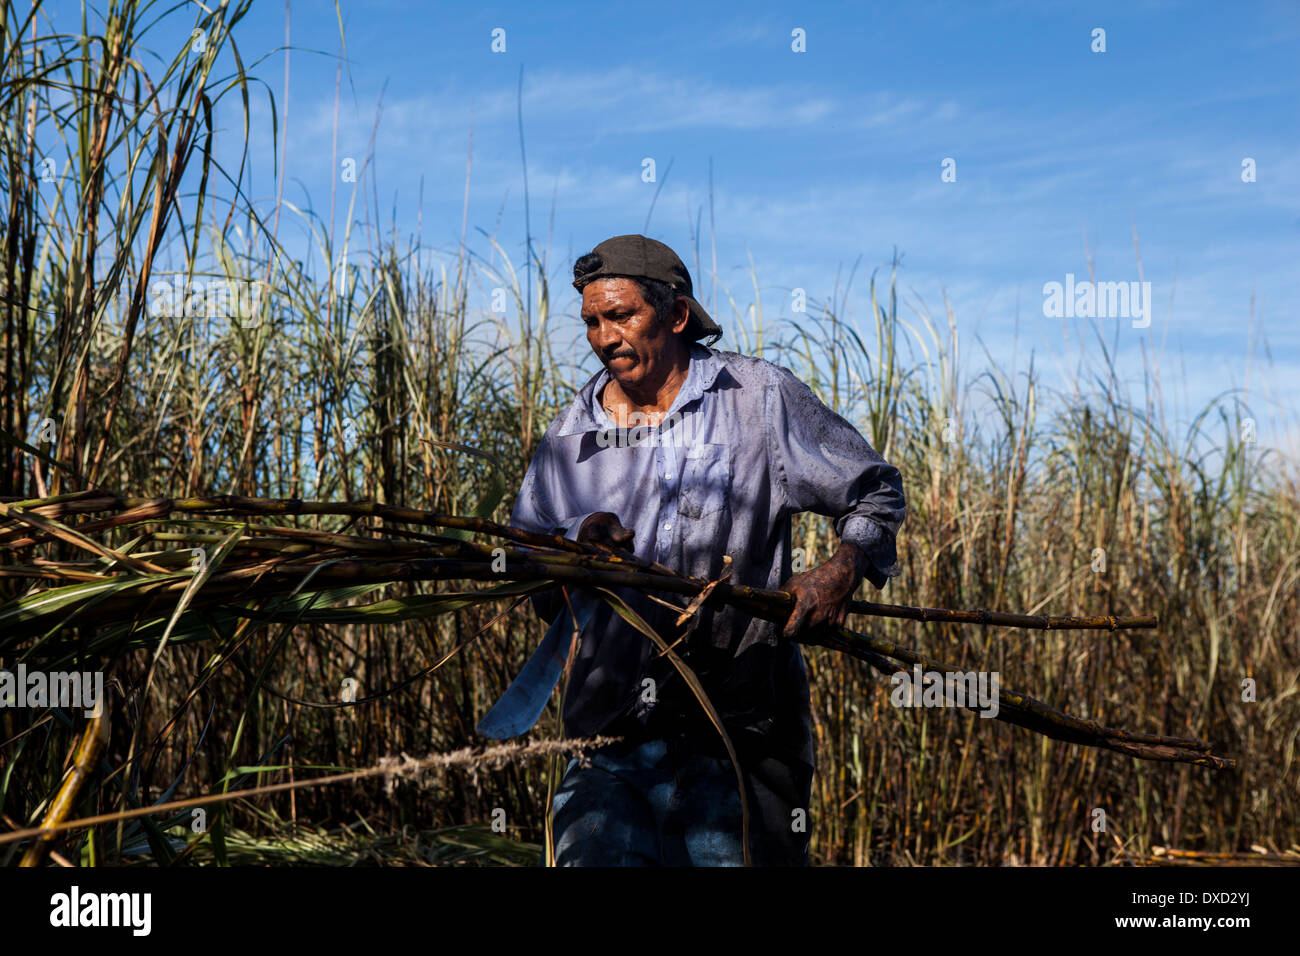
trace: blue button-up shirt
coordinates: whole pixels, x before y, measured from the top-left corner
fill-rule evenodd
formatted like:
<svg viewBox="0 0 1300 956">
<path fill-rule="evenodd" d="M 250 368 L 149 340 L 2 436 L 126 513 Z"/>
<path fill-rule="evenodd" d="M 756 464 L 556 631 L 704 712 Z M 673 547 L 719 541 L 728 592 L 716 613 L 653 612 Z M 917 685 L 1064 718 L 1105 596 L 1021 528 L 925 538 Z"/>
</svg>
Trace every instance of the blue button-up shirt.
<svg viewBox="0 0 1300 956">
<path fill-rule="evenodd" d="M 894 539 L 906 515 L 900 475 L 847 420 L 830 410 L 788 370 L 767 361 L 692 344 L 687 378 L 660 424 L 619 429 L 599 401 L 609 371 L 597 373 L 549 427 L 523 480 L 510 522 L 519 528 L 575 536 L 583 520 L 594 512 L 612 512 L 633 532 L 635 554 L 688 575 L 713 579 L 724 573 L 724 555 L 731 556 L 731 583 L 777 589 L 792 575 L 791 516 L 806 510 L 833 517 L 837 535 L 860 546 L 871 560 L 865 575 L 879 588 L 899 572 Z M 764 740 L 774 755 L 813 764 L 807 676 L 798 646 L 782 639 L 780 625 L 727 608 L 703 608 L 676 649 L 696 672 L 730 732 Z M 605 603 L 597 601 L 584 630 L 565 704 L 565 732 L 574 737 L 644 728 L 648 737 L 668 720 L 702 713 L 669 662 Z M 669 643 L 681 636 L 671 611 L 628 588 L 618 592 Z M 808 568 L 830 555 L 807 556 Z"/>
</svg>

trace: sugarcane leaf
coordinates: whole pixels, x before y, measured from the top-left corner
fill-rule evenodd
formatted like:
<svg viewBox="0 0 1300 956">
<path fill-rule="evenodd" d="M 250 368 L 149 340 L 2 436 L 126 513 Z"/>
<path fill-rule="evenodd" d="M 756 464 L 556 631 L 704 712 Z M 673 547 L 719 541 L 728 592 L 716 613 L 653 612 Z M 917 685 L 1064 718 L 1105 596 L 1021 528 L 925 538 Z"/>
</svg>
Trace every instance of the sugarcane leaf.
<svg viewBox="0 0 1300 956">
<path fill-rule="evenodd" d="M 233 550 L 236 544 L 244 536 L 244 529 L 236 528 L 229 534 L 218 548 L 216 554 L 194 575 L 193 579 L 181 596 L 159 641 L 154 657 L 155 662 L 164 649 L 172 630 L 180 618 L 185 612 L 194 596 Z M 150 677 L 153 675 L 151 666 Z"/>
<path fill-rule="evenodd" d="M 229 867 L 229 861 L 226 842 L 226 805 L 219 805 L 214 809 L 213 816 L 209 829 L 210 843 L 216 864 L 221 867 Z"/>
<path fill-rule="evenodd" d="M 70 610 L 69 618 L 116 594 L 146 585 L 189 578 L 190 571 L 158 575 L 150 575 L 125 579 L 115 579 L 99 582 L 85 582 L 57 588 L 37 590 L 9 601 L 0 608 L 0 634 L 31 633 L 38 622 L 49 622 L 51 632 L 66 624 L 67 618 L 56 622 L 50 620 Z"/>
<path fill-rule="evenodd" d="M 304 611 L 300 620 L 322 623 L 386 623 L 429 618 L 509 597 L 530 594 L 553 586 L 550 581 L 511 581 L 478 591 L 406 596 L 354 607 L 320 608 Z M 261 620 L 283 620 L 293 615 L 286 611 L 266 611 L 249 609 L 237 612 L 243 616 Z"/>
<path fill-rule="evenodd" d="M 161 570 L 156 566 L 143 562 L 107 547 L 81 533 L 76 529 L 54 519 L 48 519 L 24 510 L 0 503 L 0 515 L 16 522 L 20 522 L 96 555 L 127 566 L 139 573 L 145 574 Z"/>
<path fill-rule="evenodd" d="M 241 620 L 241 615 L 219 608 L 205 608 L 201 610 L 188 609 L 176 623 L 168 640 L 168 644 L 184 644 L 208 639 L 230 637 Z M 102 630 L 93 638 L 89 645 L 91 652 L 103 652 L 113 648 L 124 649 L 155 644 L 167 626 L 169 617 L 158 617 L 147 621 L 120 623 Z"/>
<path fill-rule="evenodd" d="M 244 782 L 248 777 L 269 772 L 290 770 L 297 771 L 313 770 L 334 773 L 346 773 L 358 770 L 355 766 L 324 764 L 311 764 L 296 763 L 292 764 L 267 764 L 241 765 L 230 768 L 217 783 L 221 785 L 234 784 L 235 786 L 225 786 L 224 791 L 237 790 L 238 784 Z"/>
<path fill-rule="evenodd" d="M 0 441 L 13 445 L 47 463 L 75 476 L 77 474 L 75 470 L 62 462 L 32 446 L 0 427 Z M 63 497 L 73 497 L 68 495 Z"/>
<path fill-rule="evenodd" d="M 182 643 L 210 638 L 215 630 L 220 634 L 235 627 L 241 618 L 270 622 L 299 621 L 319 623 L 391 623 L 433 617 L 510 597 L 530 594 L 554 586 L 549 582 L 510 581 L 478 591 L 406 596 L 355 607 L 328 607 L 303 610 L 303 606 L 313 601 L 331 603 L 351 599 L 387 586 L 382 583 L 292 595 L 275 608 L 265 609 L 231 606 L 187 610 L 174 625 L 167 643 Z M 168 621 L 160 617 L 138 624 L 119 624 L 97 637 L 91 648 L 107 647 L 127 637 L 133 645 L 156 639 Z"/>
<path fill-rule="evenodd" d="M 112 594 L 138 585 L 140 580 L 110 580 L 101 582 L 86 582 L 54 588 L 36 590 L 7 602 L 0 610 L 0 626 L 13 625 L 54 613 L 87 600 L 94 595 L 103 593 Z"/>
<path fill-rule="evenodd" d="M 144 830 L 146 839 L 153 854 L 159 865 L 170 866 L 175 861 L 176 855 L 171 846 L 169 839 L 155 821 L 147 817 L 139 818 Z"/>
<path fill-rule="evenodd" d="M 384 582 L 284 596 L 274 608 L 253 610 L 240 605 L 220 605 L 199 609 L 189 608 L 177 621 L 168 640 L 168 644 L 181 644 L 217 638 L 228 638 L 245 618 L 277 620 L 293 619 L 295 612 L 314 599 L 331 603 L 353 599 L 387 586 Z M 133 647 L 157 642 L 168 622 L 168 617 L 160 616 L 143 621 L 119 623 L 101 630 L 90 643 L 90 651 L 95 652 L 116 646 Z"/>
<path fill-rule="evenodd" d="M 481 459 L 491 466 L 487 472 L 488 486 L 479 499 L 473 510 L 473 515 L 477 517 L 489 518 L 504 495 L 506 489 L 505 468 L 497 457 L 480 449 L 461 443 L 432 439 L 422 439 L 430 444 L 462 452 Z M 471 532 L 459 529 L 445 529 L 442 535 L 460 540 L 470 540 Z"/>
</svg>

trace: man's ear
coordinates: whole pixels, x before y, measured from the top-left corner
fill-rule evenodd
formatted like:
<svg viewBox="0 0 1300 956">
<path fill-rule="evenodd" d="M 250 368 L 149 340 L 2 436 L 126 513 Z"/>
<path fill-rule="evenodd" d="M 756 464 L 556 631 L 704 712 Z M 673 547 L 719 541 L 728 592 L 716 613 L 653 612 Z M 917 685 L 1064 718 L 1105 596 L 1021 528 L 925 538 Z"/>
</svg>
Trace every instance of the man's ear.
<svg viewBox="0 0 1300 956">
<path fill-rule="evenodd" d="M 671 327 L 673 333 L 680 334 L 685 331 L 690 319 L 690 310 L 689 305 L 685 298 L 679 296 L 674 303 L 673 310 L 673 321 Z"/>
</svg>

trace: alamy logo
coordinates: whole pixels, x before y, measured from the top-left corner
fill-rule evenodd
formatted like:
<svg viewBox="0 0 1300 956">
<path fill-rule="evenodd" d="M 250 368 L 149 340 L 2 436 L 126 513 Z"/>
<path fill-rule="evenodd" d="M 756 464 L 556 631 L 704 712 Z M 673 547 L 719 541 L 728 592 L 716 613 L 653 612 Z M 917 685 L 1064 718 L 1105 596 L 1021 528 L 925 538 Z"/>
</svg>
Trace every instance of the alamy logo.
<svg viewBox="0 0 1300 956">
<path fill-rule="evenodd" d="M 1000 676 L 998 672 L 959 672 L 923 671 L 917 663 L 911 672 L 905 670 L 891 674 L 891 703 L 896 707 L 974 707 L 977 703 L 981 718 L 995 718 L 999 711 L 999 688 Z"/>
<path fill-rule="evenodd" d="M 698 443 L 696 432 L 696 415 L 685 416 L 679 411 L 674 412 L 656 423 L 646 413 L 639 411 L 626 412 L 627 427 L 603 426 L 596 431 L 595 441 L 599 448 L 649 446 L 647 447 L 667 446 L 676 448 L 691 447 Z"/>
<path fill-rule="evenodd" d="M 53 706 L 65 709 L 84 708 L 84 717 L 98 716 L 103 697 L 103 672 L 64 672 L 28 671 L 25 664 L 19 663 L 15 671 L 0 670 L 0 707 L 19 707 L 42 708 Z"/>
<path fill-rule="evenodd" d="M 151 930 L 151 894 L 147 892 L 121 893 L 81 893 L 78 886 L 73 885 L 68 893 L 56 893 L 51 898 L 50 924 L 55 927 L 131 927 L 135 936 L 148 936 Z"/>
<path fill-rule="evenodd" d="M 176 274 L 170 282 L 160 279 L 150 284 L 147 311 L 151 317 L 228 318 L 244 325 L 256 324 L 269 288 L 262 281 L 219 277 L 204 281 L 200 279 L 184 280 Z"/>
<path fill-rule="evenodd" d="M 1067 273 L 1065 284 L 1053 281 L 1045 283 L 1042 290 L 1044 295 L 1043 315 L 1050 318 L 1133 318 L 1132 328 L 1148 328 L 1151 318 L 1152 295 L 1150 282 L 1076 282 L 1073 273 Z"/>
</svg>

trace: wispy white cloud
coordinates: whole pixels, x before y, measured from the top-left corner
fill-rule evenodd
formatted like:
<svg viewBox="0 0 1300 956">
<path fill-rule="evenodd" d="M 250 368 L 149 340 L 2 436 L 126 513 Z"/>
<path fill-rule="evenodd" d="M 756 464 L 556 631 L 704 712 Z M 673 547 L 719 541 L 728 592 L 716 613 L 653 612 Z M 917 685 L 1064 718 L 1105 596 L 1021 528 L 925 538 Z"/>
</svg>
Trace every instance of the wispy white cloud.
<svg viewBox="0 0 1300 956">
<path fill-rule="evenodd" d="M 1085 234 L 1101 278 L 1137 279 L 1131 230 L 1139 228 L 1145 278 L 1152 281 L 1158 302 L 1152 333 L 1121 336 L 1119 361 L 1134 375 L 1141 371 L 1142 347 L 1185 353 L 1205 368 L 1184 384 L 1202 400 L 1219 389 L 1227 372 L 1244 369 L 1247 344 L 1235 330 L 1256 291 L 1259 321 L 1278 351 L 1300 351 L 1292 306 L 1298 281 L 1273 232 L 1236 231 L 1231 242 L 1186 243 L 1186 230 L 1215 231 L 1206 218 L 1242 215 L 1254 196 L 1292 217 L 1300 200 L 1300 154 L 1293 140 L 1273 139 L 1259 155 L 1261 182 L 1247 186 L 1232 175 L 1238 162 L 1211 129 L 1162 122 L 1150 103 L 1136 98 L 1091 111 L 1063 103 L 1052 115 L 983 100 L 973 91 L 905 94 L 883 89 L 854 92 L 810 82 L 753 83 L 662 71 L 553 69 L 525 74 L 523 107 L 534 230 L 546 219 L 554 195 L 560 234 L 583 244 L 605 229 L 639 231 L 658 188 L 651 232 L 675 244 L 690 262 L 688 221 L 708 202 L 707 160 L 715 155 L 713 207 L 719 230 L 719 278 L 746 308 L 752 296 L 747 253 L 752 252 L 769 314 L 788 314 L 788 290 L 797 285 L 824 299 L 860 254 L 865 258 L 848 306 L 865 319 L 868 275 L 898 245 L 906 254 L 903 286 L 919 293 L 942 324 L 944 289 L 964 331 L 982 336 L 996 354 L 1048 353 L 1078 343 L 1041 316 L 1043 282 L 1086 273 Z M 504 201 L 515 211 L 523 195 L 513 77 L 469 84 L 451 78 L 414 93 L 410 85 L 385 96 L 375 141 L 380 189 L 412 198 L 422 179 L 427 202 L 454 207 L 456 228 L 472 129 L 471 225 L 493 222 Z M 335 123 L 332 91 L 297 103 L 289 124 L 291 176 L 328 166 Z M 375 120 L 373 108 L 340 107 L 339 156 L 364 156 Z M 762 40 L 772 25 L 713 31 L 728 43 Z M 639 161 L 651 142 L 661 183 L 643 183 Z M 1300 407 L 1300 373 L 1278 385 L 1279 401 Z M 939 161 L 947 154 L 958 160 L 958 183 L 941 183 Z M 696 276 L 698 289 L 711 291 L 706 276 Z"/>
</svg>

